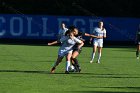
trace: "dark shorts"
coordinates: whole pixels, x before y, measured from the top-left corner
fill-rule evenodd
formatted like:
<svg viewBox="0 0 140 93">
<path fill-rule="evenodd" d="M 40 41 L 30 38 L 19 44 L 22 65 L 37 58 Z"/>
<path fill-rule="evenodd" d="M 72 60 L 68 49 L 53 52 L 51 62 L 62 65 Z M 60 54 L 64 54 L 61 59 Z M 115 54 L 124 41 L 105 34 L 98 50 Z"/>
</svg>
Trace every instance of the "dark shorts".
<svg viewBox="0 0 140 93">
<path fill-rule="evenodd" d="M 74 53 L 76 51 L 80 54 L 82 50 L 82 48 L 78 49 L 79 48 L 74 48 L 73 51 Z"/>
</svg>

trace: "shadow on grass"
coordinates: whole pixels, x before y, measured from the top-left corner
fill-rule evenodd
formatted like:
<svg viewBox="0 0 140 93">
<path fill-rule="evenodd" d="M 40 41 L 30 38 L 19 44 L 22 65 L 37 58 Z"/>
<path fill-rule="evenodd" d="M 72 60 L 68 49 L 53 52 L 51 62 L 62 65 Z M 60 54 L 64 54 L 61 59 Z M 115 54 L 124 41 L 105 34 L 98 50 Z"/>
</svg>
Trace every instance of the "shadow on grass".
<svg viewBox="0 0 140 93">
<path fill-rule="evenodd" d="M 68 73 L 72 75 L 72 73 L 74 76 L 71 77 L 77 78 L 81 77 L 80 78 L 82 77 L 83 78 L 140 78 L 140 75 L 138 74 L 130 74 L 132 75 L 128 74 L 103 74 L 89 73 L 85 73 L 73 72 Z M 5 72 L 17 73 L 15 72 L 20 73 L 29 73 L 44 74 L 55 74 L 53 75 L 58 74 L 66 74 L 63 72 L 50 73 L 50 71 L 36 71 L 38 70 L 33 71 L 19 70 L 0 70 L 0 73 Z M 133 76 L 133 75 L 137 75 L 138 76 Z M 73 74 L 77 74 L 78 75 L 75 75 Z"/>
<path fill-rule="evenodd" d="M 31 73 L 44 74 L 64 74 L 66 73 L 58 72 L 54 73 L 50 73 L 50 71 L 33 71 L 19 70 L 0 70 L 0 74 L 2 72 L 11 72 L 15 73 L 13 72 L 17 73 L 15 72 L 20 73 Z M 68 74 L 89 74 L 87 73 L 83 73 L 75 72 L 71 72 Z"/>
<path fill-rule="evenodd" d="M 72 93 L 140 93 L 140 92 L 115 92 L 105 91 L 107 92 L 101 91 L 76 91 Z M 69 91 L 68 93 L 70 93 Z"/>
<path fill-rule="evenodd" d="M 110 91 L 75 91 L 72 93 L 140 93 L 140 92 L 122 92 Z M 70 93 L 69 91 L 68 93 Z M 125 88 L 124 87 L 124 89 L 125 89 Z"/>
<path fill-rule="evenodd" d="M 107 87 L 94 87 L 88 86 L 84 85 L 86 86 L 81 86 L 85 88 L 99 89 L 115 89 L 115 90 L 118 89 L 124 89 L 128 91 L 122 91 L 124 92 L 118 91 L 113 91 L 113 90 L 111 91 L 74 91 L 74 93 L 140 93 L 139 90 L 140 92 L 140 87 L 118 87 L 120 86 L 113 87 L 109 87 L 111 86 Z M 138 91 L 133 92 L 131 91 L 136 90 Z M 132 90 L 129 92 L 128 89 Z"/>
<path fill-rule="evenodd" d="M 102 74 L 88 73 L 78 73 L 81 74 L 85 74 L 81 76 L 82 75 L 78 76 L 74 76 L 72 77 L 78 78 L 82 77 L 83 78 L 140 78 L 140 75 L 138 74 Z"/>
<path fill-rule="evenodd" d="M 83 87 L 87 88 L 85 87 L 90 88 L 110 88 L 114 89 L 112 88 L 121 89 L 129 89 L 127 88 L 132 89 L 140 89 L 140 87 L 118 87 L 120 86 L 116 87 L 118 86 L 114 87 L 109 87 L 111 86 L 107 87 L 95 87 L 85 86 L 81 86 Z"/>
<path fill-rule="evenodd" d="M 66 74 L 61 72 L 60 73 L 58 72 L 54 73 L 50 73 L 50 71 L 32 71 L 20 70 L 0 70 L 0 73 L 5 72 L 18 73 L 30 73 L 43 74 Z M 83 73 L 74 73 L 70 72 L 69 74 L 85 74 Z"/>
<path fill-rule="evenodd" d="M 0 70 L 0 72 L 15 72 L 28 73 L 37 73 L 44 74 L 48 74 L 50 72 L 48 71 L 29 71 L 17 70 Z"/>
</svg>

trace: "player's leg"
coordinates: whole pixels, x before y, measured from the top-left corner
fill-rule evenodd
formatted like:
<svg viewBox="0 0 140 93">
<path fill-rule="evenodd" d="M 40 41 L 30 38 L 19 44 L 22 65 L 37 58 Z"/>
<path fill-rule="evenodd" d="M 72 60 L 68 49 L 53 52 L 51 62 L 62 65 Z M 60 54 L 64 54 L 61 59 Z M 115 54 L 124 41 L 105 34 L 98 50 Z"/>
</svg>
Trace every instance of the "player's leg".
<svg viewBox="0 0 140 93">
<path fill-rule="evenodd" d="M 51 70 L 51 73 L 55 73 L 54 72 L 56 68 L 56 65 L 57 67 L 62 60 L 64 58 L 62 56 L 58 56 L 58 57 Z"/>
<path fill-rule="evenodd" d="M 103 44 L 104 43 L 100 42 L 98 44 L 98 58 L 97 63 L 100 63 L 101 56 Z"/>
<path fill-rule="evenodd" d="M 69 72 L 70 62 L 72 54 L 72 51 L 70 52 L 66 55 L 66 69 L 65 73 L 68 74 Z"/>
<path fill-rule="evenodd" d="M 136 54 L 137 59 L 139 59 L 139 54 L 140 48 L 140 44 L 138 42 Z"/>
<path fill-rule="evenodd" d="M 97 42 L 94 42 L 93 50 L 90 63 L 92 63 L 94 59 L 97 48 Z"/>
<path fill-rule="evenodd" d="M 71 58 L 72 60 L 72 64 L 75 68 L 76 72 L 80 72 L 81 70 L 79 63 L 76 57 L 79 55 L 79 51 L 75 50 L 77 51 L 74 51 Z"/>
<path fill-rule="evenodd" d="M 103 47 L 98 47 L 98 58 L 97 63 L 100 63 L 101 56 L 102 48 Z"/>
</svg>

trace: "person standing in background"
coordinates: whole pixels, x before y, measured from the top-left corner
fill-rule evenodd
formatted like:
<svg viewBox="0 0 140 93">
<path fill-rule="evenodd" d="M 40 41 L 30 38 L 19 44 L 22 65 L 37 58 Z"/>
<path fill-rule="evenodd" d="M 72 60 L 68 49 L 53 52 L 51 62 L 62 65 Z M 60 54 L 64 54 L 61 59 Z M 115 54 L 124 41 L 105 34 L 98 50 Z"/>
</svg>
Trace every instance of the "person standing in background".
<svg viewBox="0 0 140 93">
<path fill-rule="evenodd" d="M 140 47 L 140 23 L 137 31 L 136 34 L 136 39 L 137 49 L 136 54 L 136 58 L 139 59 L 139 55 Z"/>
<path fill-rule="evenodd" d="M 68 27 L 67 29 L 65 23 L 61 23 L 61 26 L 58 33 L 58 39 L 61 39 L 64 35 L 65 37 L 65 34 L 68 29 Z"/>
<path fill-rule="evenodd" d="M 97 48 L 98 48 L 98 58 L 97 63 L 100 63 L 101 54 L 103 45 L 103 38 L 106 38 L 106 30 L 103 26 L 103 22 L 101 20 L 98 24 L 98 27 L 95 28 L 93 32 L 93 35 L 98 36 L 100 36 L 100 38 L 94 38 L 93 43 L 93 48 L 92 57 L 90 63 L 92 63 L 94 59 Z M 92 39 L 93 38 L 89 39 L 92 40 Z"/>
</svg>

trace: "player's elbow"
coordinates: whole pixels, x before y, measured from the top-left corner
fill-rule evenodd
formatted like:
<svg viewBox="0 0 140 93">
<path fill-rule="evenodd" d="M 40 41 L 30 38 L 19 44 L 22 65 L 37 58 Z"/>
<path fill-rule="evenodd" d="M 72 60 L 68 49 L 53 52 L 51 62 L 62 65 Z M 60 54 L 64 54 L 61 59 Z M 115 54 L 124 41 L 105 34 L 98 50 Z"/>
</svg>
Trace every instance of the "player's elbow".
<svg viewBox="0 0 140 93">
<path fill-rule="evenodd" d="M 82 46 L 84 46 L 84 42 L 82 40 Z"/>
<path fill-rule="evenodd" d="M 106 38 L 106 36 L 103 36 L 103 38 Z"/>
<path fill-rule="evenodd" d="M 80 46 L 83 46 L 84 44 L 83 40 L 82 42 L 81 40 Z"/>
</svg>

